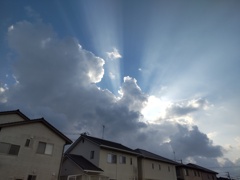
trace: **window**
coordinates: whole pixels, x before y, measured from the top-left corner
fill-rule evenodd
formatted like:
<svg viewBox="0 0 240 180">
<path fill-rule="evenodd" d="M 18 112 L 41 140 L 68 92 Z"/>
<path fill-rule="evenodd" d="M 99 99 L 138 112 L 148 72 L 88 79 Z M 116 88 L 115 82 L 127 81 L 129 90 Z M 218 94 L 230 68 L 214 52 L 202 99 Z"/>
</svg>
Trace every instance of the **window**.
<svg viewBox="0 0 240 180">
<path fill-rule="evenodd" d="M 154 163 L 152 163 L 152 169 L 154 169 Z"/>
<path fill-rule="evenodd" d="M 37 150 L 37 153 L 42 154 L 51 155 L 53 150 L 53 144 L 43 143 L 45 142 L 39 142 Z"/>
<path fill-rule="evenodd" d="M 16 155 L 17 156 L 19 152 L 20 148 L 20 147 L 19 145 L 15 145 L 7 143 L 0 143 L 0 153 L 12 155 Z"/>
<path fill-rule="evenodd" d="M 199 177 L 200 177 L 200 172 L 199 171 L 197 172 Z"/>
<path fill-rule="evenodd" d="M 134 164 L 133 163 L 132 158 L 130 158 L 130 165 Z"/>
<path fill-rule="evenodd" d="M 29 175 L 27 180 L 36 180 L 36 175 Z"/>
<path fill-rule="evenodd" d="M 30 145 L 30 139 L 27 139 L 25 143 L 25 147 L 29 147 Z"/>
<path fill-rule="evenodd" d="M 170 166 L 168 166 L 168 170 L 170 173 Z"/>
<path fill-rule="evenodd" d="M 161 170 L 161 165 L 159 163 L 159 170 Z"/>
<path fill-rule="evenodd" d="M 117 163 L 117 156 L 113 154 L 108 154 L 107 158 L 107 162 L 110 163 L 115 163 L 113 164 Z"/>
<path fill-rule="evenodd" d="M 195 170 L 194 172 L 194 176 L 197 176 L 197 172 Z"/>
<path fill-rule="evenodd" d="M 94 159 L 94 151 L 91 151 L 90 154 L 90 159 Z"/>
<path fill-rule="evenodd" d="M 188 176 L 189 175 L 188 170 L 189 169 L 184 169 L 184 175 Z"/>
<path fill-rule="evenodd" d="M 126 157 L 124 156 L 120 156 L 120 160 L 119 163 L 122 164 L 126 164 Z"/>
</svg>

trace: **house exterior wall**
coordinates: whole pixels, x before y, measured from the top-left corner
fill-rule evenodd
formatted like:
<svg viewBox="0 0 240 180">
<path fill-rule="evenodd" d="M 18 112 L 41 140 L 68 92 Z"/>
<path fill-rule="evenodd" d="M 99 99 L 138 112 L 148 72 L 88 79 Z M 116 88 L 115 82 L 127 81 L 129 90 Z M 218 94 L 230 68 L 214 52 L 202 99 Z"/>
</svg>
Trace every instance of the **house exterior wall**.
<svg viewBox="0 0 240 180">
<path fill-rule="evenodd" d="M 215 174 L 203 172 L 202 175 L 202 180 L 217 180 L 217 178 Z"/>
<path fill-rule="evenodd" d="M 200 171 L 191 169 L 182 168 L 178 168 L 179 173 L 178 178 L 181 178 L 185 180 L 202 180 L 202 173 Z M 188 173 L 185 172 L 187 171 Z"/>
<path fill-rule="evenodd" d="M 171 164 L 165 163 L 160 161 L 144 158 L 139 158 L 138 162 L 141 167 L 138 167 L 142 170 L 139 173 L 139 180 L 175 180 L 177 179 L 176 175 L 175 166 Z"/>
<path fill-rule="evenodd" d="M 181 167 L 180 168 L 178 167 L 177 169 L 178 173 L 179 173 L 177 177 L 185 180 L 217 180 L 217 178 L 215 174 L 209 173 L 204 172 L 196 169 L 185 168 Z M 187 171 L 188 173 L 185 172 Z"/>
<path fill-rule="evenodd" d="M 61 169 L 60 175 L 61 173 L 61 178 L 59 179 L 63 180 L 67 180 L 67 177 L 70 175 L 75 175 L 82 174 L 84 173 L 81 168 L 80 168 L 77 166 L 76 165 L 74 162 L 68 159 L 65 159 L 63 162 Z"/>
<path fill-rule="evenodd" d="M 132 154 L 122 152 L 109 149 L 104 149 L 102 148 L 100 152 L 100 160 L 99 167 L 104 170 L 104 172 L 100 174 L 109 177 L 109 179 L 124 180 L 134 180 L 138 179 L 137 159 L 137 156 L 136 156 Z M 108 154 L 111 154 L 116 155 L 117 159 L 116 163 L 112 163 L 108 162 Z M 126 157 L 126 163 L 120 163 L 120 156 L 122 156 Z"/>
<path fill-rule="evenodd" d="M 83 157 L 92 163 L 97 166 L 99 166 L 100 151 L 100 147 L 97 145 L 93 143 L 86 139 L 82 140 L 68 153 L 71 154 L 82 155 Z M 94 151 L 94 158 L 90 159 L 91 151 Z"/>
<path fill-rule="evenodd" d="M 0 124 L 8 123 L 15 122 L 25 121 L 25 119 L 24 119 L 20 116 L 17 114 L 8 114 L 4 115 L 0 115 Z"/>
<path fill-rule="evenodd" d="M 0 142 L 8 143 L 16 145 L 20 145 L 20 149 L 18 155 L 11 155 L 0 153 L 0 165 L 1 179 L 6 179 L 10 180 L 21 179 L 26 180 L 29 175 L 36 175 L 38 180 L 57 180 L 58 176 L 65 141 L 50 130 L 46 126 L 41 123 L 32 123 L 19 126 L 15 126 L 7 127 L 2 128 L 0 132 Z M 49 143 L 53 145 L 53 151 L 51 155 L 41 154 L 37 153 L 37 150 L 39 142 Z M 26 139 L 30 139 L 30 143 L 29 147 L 25 147 Z"/>
</svg>

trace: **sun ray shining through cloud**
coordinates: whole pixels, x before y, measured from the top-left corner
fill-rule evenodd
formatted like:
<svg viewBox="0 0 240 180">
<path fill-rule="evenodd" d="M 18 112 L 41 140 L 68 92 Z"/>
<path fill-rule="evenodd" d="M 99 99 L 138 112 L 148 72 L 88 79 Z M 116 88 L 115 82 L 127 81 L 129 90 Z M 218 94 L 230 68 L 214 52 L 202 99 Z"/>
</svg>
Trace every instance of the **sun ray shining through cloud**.
<svg viewBox="0 0 240 180">
<path fill-rule="evenodd" d="M 121 15 L 120 11 L 121 7 L 118 3 L 116 3 L 109 1 L 98 2 L 97 4 L 90 1 L 84 3 L 84 7 L 79 1 L 79 9 L 81 9 L 83 13 L 90 33 L 90 37 L 95 37 L 91 39 L 93 43 L 96 54 L 106 59 L 105 70 L 106 70 L 105 77 L 107 80 L 111 81 L 111 88 L 116 94 L 119 89 L 122 81 L 121 76 L 121 68 L 119 58 L 121 58 L 121 54 L 119 52 L 122 48 L 122 35 L 120 31 L 122 29 L 121 20 Z M 111 73 L 116 78 L 107 77 Z M 110 62 L 111 59 L 116 59 L 116 62 Z M 91 10 L 91 14 L 87 13 Z"/>
<path fill-rule="evenodd" d="M 240 31 L 240 3 L 236 1 L 221 2 L 205 1 L 143 1 L 139 0 L 123 1 L 99 0 L 67 1 L 18 1 L 8 0 L 0 5 L 5 10 L 0 13 L 1 20 L 0 29 L 0 110 L 20 109 L 34 117 L 45 117 L 55 126 L 62 130 L 73 139 L 81 133 L 86 131 L 99 138 L 104 124 L 106 139 L 122 143 L 132 148 L 141 148 L 143 143 L 146 149 L 157 154 L 172 158 L 173 152 L 185 162 L 192 162 L 202 165 L 209 165 L 223 167 L 227 165 L 240 165 L 239 149 L 240 105 L 239 63 Z M 79 134 L 72 135 L 72 132 Z"/>
</svg>

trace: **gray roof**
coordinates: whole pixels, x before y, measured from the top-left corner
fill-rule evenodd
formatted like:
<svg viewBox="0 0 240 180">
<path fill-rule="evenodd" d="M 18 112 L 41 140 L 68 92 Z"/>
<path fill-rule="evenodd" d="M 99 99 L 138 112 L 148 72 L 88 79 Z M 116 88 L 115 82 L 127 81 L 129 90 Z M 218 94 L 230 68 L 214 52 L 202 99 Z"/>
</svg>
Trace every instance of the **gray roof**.
<svg viewBox="0 0 240 180">
<path fill-rule="evenodd" d="M 176 165 L 180 164 L 174 161 L 158 155 L 148 151 L 141 149 L 136 149 L 135 151 L 140 154 L 141 154 L 141 157 L 150 159 L 159 161 L 175 165 Z"/>
<path fill-rule="evenodd" d="M 112 149 L 118 151 L 120 151 L 132 154 L 138 155 L 138 153 L 134 151 L 134 150 L 123 145 L 118 143 L 102 139 L 86 135 L 87 134 L 81 134 L 81 135 L 66 152 L 67 153 L 69 153 L 78 143 L 79 142 L 82 140 L 86 139 L 103 148 L 108 149 Z"/>
<path fill-rule="evenodd" d="M 211 170 L 200 166 L 195 164 L 189 163 L 186 165 L 191 168 L 197 169 L 208 173 L 219 174 L 216 172 Z"/>
<path fill-rule="evenodd" d="M 38 123 L 42 123 L 44 125 L 59 136 L 60 137 L 66 141 L 66 144 L 71 144 L 72 142 L 72 141 L 58 130 L 44 119 L 45 118 L 41 118 L 41 119 L 30 120 L 24 121 L 12 122 L 8 123 L 0 124 L 0 128 L 2 128 L 14 126 L 19 126 L 31 124 Z"/>
<path fill-rule="evenodd" d="M 0 112 L 0 115 L 6 115 L 13 114 L 17 114 L 25 120 L 27 121 L 31 120 L 26 116 L 18 109 L 17 110 L 5 111 Z"/>
<path fill-rule="evenodd" d="M 82 171 L 87 171 L 102 172 L 103 170 L 99 168 L 83 157 L 84 156 L 71 154 L 66 154 L 65 157 L 69 158 L 71 160 L 76 164 L 82 169 L 84 170 Z"/>
</svg>

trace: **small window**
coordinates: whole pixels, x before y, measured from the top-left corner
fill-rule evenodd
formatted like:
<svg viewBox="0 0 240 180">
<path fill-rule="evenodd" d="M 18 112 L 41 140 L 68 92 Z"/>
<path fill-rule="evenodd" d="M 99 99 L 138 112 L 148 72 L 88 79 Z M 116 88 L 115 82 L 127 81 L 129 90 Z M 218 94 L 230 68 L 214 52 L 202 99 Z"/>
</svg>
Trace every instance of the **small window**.
<svg viewBox="0 0 240 180">
<path fill-rule="evenodd" d="M 187 176 L 189 175 L 188 170 L 189 169 L 184 169 L 184 175 Z"/>
<path fill-rule="evenodd" d="M 108 164 L 109 163 L 113 163 L 113 164 L 117 163 L 117 156 L 113 154 L 108 154 L 107 159 Z"/>
<path fill-rule="evenodd" d="M 194 176 L 197 176 L 197 172 L 195 170 L 194 172 Z"/>
<path fill-rule="evenodd" d="M 161 170 L 161 165 L 159 163 L 159 170 Z"/>
<path fill-rule="evenodd" d="M 168 170 L 170 173 L 171 168 L 170 170 L 170 166 L 168 166 Z"/>
<path fill-rule="evenodd" d="M 200 178 L 200 172 L 198 170 L 198 175 Z"/>
<path fill-rule="evenodd" d="M 152 163 L 152 169 L 154 169 L 154 163 Z"/>
<path fill-rule="evenodd" d="M 16 155 L 17 156 L 19 152 L 20 148 L 20 147 L 19 145 L 15 145 L 7 143 L 0 143 L 0 153 L 12 155 Z"/>
<path fill-rule="evenodd" d="M 124 156 L 120 156 L 120 160 L 119 163 L 122 164 L 126 164 L 126 157 Z"/>
<path fill-rule="evenodd" d="M 90 154 L 90 159 L 94 159 L 94 151 L 91 151 Z"/>
<path fill-rule="evenodd" d="M 30 145 L 30 139 L 26 139 L 25 146 L 25 147 L 29 147 Z"/>
<path fill-rule="evenodd" d="M 130 158 L 130 165 L 134 164 L 133 163 L 132 158 Z"/>
<path fill-rule="evenodd" d="M 49 144 L 44 142 L 39 142 L 37 150 L 37 153 L 42 154 L 51 155 L 53 150 L 53 144 Z"/>
<path fill-rule="evenodd" d="M 36 175 L 29 175 L 27 180 L 36 180 Z"/>
</svg>

